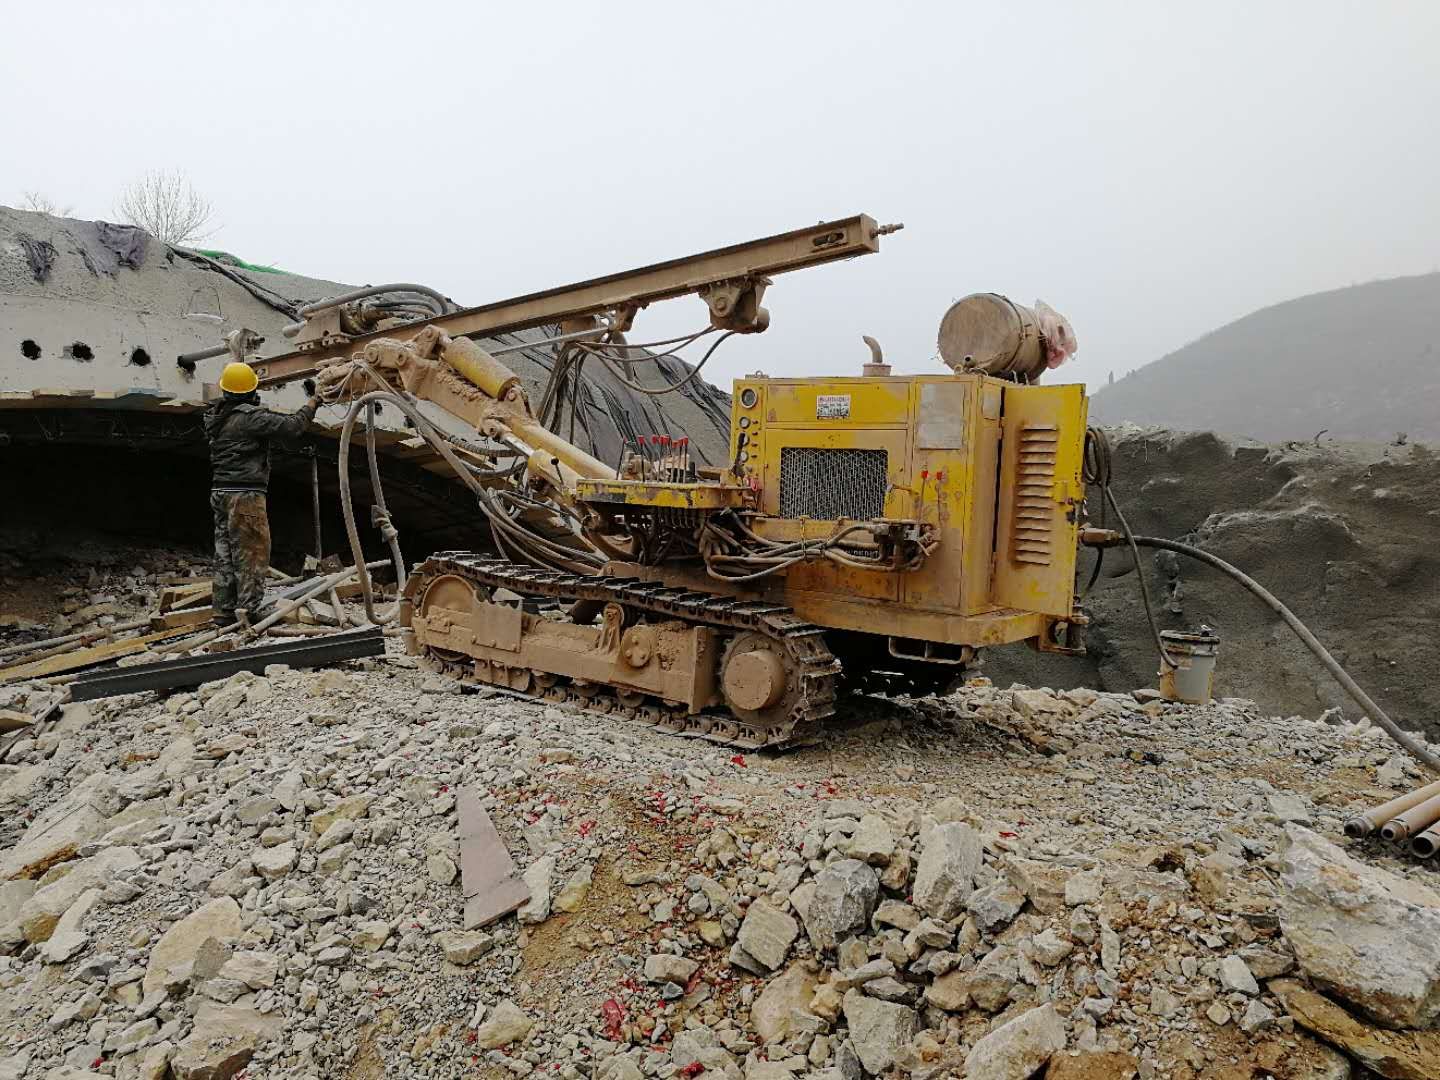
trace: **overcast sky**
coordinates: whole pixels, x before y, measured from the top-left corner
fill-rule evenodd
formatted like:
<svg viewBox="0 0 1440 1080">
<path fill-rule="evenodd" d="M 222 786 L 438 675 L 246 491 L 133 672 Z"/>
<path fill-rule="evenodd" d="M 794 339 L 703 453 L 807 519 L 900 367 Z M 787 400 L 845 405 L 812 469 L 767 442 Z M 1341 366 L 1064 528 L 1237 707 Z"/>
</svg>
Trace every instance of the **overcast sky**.
<svg viewBox="0 0 1440 1080">
<path fill-rule="evenodd" d="M 860 212 L 907 225 L 874 256 L 778 278 L 770 290 L 771 331 L 731 342 L 714 358 L 714 375 L 856 373 L 866 354 L 859 336 L 872 333 L 902 371 L 935 370 L 935 331 L 947 305 L 968 292 L 995 289 L 1027 303 L 1039 297 L 1070 317 L 1081 345 L 1071 376 L 1102 384 L 1262 305 L 1359 281 L 1440 270 L 1440 3 L 1414 2 L 934 3 L 606 4 L 363 2 L 45 3 L 5 5 L 0 202 L 37 188 L 81 217 L 112 217 L 117 191 L 148 168 L 182 168 L 213 202 L 221 228 L 212 242 L 250 260 L 351 283 L 422 280 L 472 305 Z M 632 339 L 704 322 L 699 300 L 677 300 L 643 316 Z"/>
</svg>

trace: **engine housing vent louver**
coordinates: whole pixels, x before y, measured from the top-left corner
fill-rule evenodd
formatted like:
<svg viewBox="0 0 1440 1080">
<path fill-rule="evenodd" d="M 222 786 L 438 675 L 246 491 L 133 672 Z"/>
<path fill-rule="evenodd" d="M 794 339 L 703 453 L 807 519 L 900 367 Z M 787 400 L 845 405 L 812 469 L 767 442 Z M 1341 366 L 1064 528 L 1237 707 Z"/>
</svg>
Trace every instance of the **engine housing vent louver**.
<svg viewBox="0 0 1440 1080">
<path fill-rule="evenodd" d="M 1023 425 L 1019 432 L 1014 519 L 1011 540 L 1011 556 L 1014 561 L 1038 565 L 1049 565 L 1053 555 L 1053 536 L 1055 508 L 1054 493 L 1059 433 L 1055 425 Z"/>
</svg>

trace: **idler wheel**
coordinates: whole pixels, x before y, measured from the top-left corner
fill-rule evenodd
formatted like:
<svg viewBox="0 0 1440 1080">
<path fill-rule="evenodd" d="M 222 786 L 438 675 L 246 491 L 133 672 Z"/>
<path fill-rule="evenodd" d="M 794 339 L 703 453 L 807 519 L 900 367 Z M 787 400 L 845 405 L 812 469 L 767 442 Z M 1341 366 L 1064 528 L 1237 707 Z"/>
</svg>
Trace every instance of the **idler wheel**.
<svg viewBox="0 0 1440 1080">
<path fill-rule="evenodd" d="M 786 688 L 785 667 L 780 657 L 770 650 L 761 648 L 732 655 L 726 665 L 723 674 L 723 688 L 727 702 L 740 709 L 754 711 L 766 709 L 776 704 L 782 697 Z"/>
</svg>

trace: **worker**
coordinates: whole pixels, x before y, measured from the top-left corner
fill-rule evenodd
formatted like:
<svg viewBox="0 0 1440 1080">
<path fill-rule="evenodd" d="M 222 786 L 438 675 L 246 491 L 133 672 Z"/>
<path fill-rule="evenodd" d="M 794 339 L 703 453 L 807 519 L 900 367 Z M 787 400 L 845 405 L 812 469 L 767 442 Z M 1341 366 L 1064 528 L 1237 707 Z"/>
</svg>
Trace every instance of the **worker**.
<svg viewBox="0 0 1440 1080">
<path fill-rule="evenodd" d="M 262 405 L 256 392 L 259 377 L 247 363 L 237 360 L 226 365 L 218 382 L 223 396 L 208 408 L 203 421 L 211 460 L 211 506 L 214 518 L 215 558 L 211 605 L 216 626 L 227 626 L 238 620 L 245 624 L 260 617 L 271 551 L 271 540 L 266 503 L 270 474 L 270 449 L 272 442 L 293 443 L 303 436 L 320 403 L 311 379 L 304 384 L 308 397 L 306 404 L 293 414 L 277 413 Z"/>
</svg>

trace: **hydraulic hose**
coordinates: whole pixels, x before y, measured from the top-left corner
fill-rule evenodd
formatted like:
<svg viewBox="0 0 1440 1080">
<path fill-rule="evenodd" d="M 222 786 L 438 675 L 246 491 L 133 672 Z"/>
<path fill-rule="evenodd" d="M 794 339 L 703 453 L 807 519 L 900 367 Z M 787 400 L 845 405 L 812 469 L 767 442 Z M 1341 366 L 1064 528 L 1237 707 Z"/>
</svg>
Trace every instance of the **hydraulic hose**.
<svg viewBox="0 0 1440 1080">
<path fill-rule="evenodd" d="M 350 488 L 348 463 L 353 427 L 361 409 L 382 401 L 396 406 L 412 423 L 417 433 L 445 460 L 460 481 L 473 493 L 490 525 L 498 548 L 510 558 L 520 557 L 544 568 L 557 568 L 576 573 L 594 573 L 605 561 L 597 554 L 568 548 L 531 532 L 503 512 L 489 492 L 458 457 L 439 432 L 409 398 L 390 389 L 373 369 L 363 363 L 359 368 L 380 388 L 354 399 L 341 432 L 339 471 L 342 511 L 352 552 L 361 569 L 357 571 L 366 605 L 367 617 L 379 624 L 393 619 L 400 609 L 398 601 L 394 611 L 381 615 L 373 609 L 373 592 L 363 559 Z M 394 539 L 384 503 L 376 458 L 372 448 L 370 456 L 372 485 L 377 493 L 377 506 L 391 549 L 402 590 L 407 576 L 399 554 L 398 533 Z"/>
<path fill-rule="evenodd" d="M 1199 561 L 1227 575 L 1251 592 L 1280 617 L 1340 684 L 1361 709 L 1417 760 L 1436 773 L 1440 773 L 1440 760 L 1400 727 L 1370 698 L 1315 636 L 1288 607 L 1255 580 L 1230 563 L 1198 547 L 1164 538 L 1144 536 L 1129 536 L 1129 541 L 1136 546 L 1167 550 Z"/>
<path fill-rule="evenodd" d="M 400 604 L 398 597 L 394 608 L 382 614 L 375 610 L 372 581 L 367 568 L 356 522 L 350 485 L 349 454 L 354 425 L 361 411 L 371 409 L 376 402 L 394 397 L 388 392 L 370 392 L 355 400 L 346 416 L 339 441 L 338 470 L 342 512 L 367 616 L 371 623 L 379 625 L 392 621 L 399 614 Z M 367 427 L 372 453 L 369 459 L 371 484 L 382 514 L 382 533 L 389 545 L 399 591 L 403 591 L 407 575 L 396 531 L 384 511 L 383 493 L 376 459 L 373 455 L 373 414 Z"/>
<path fill-rule="evenodd" d="M 365 287 L 310 303 L 300 308 L 298 313 L 303 317 L 367 297 L 391 293 L 408 293 L 421 295 L 430 299 L 437 315 L 442 315 L 453 309 L 447 298 L 437 291 L 426 286 L 414 283 L 391 283 L 382 285 Z"/>
</svg>

